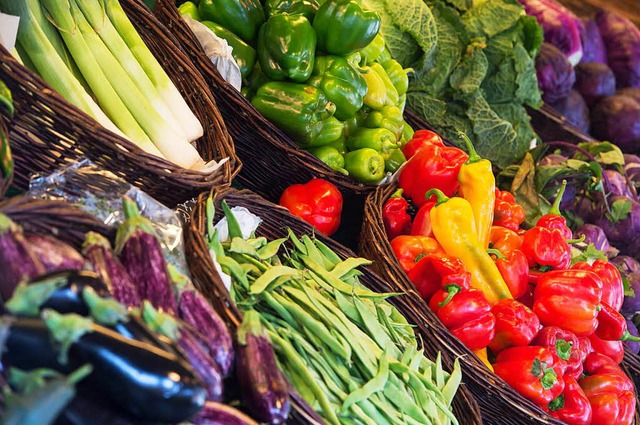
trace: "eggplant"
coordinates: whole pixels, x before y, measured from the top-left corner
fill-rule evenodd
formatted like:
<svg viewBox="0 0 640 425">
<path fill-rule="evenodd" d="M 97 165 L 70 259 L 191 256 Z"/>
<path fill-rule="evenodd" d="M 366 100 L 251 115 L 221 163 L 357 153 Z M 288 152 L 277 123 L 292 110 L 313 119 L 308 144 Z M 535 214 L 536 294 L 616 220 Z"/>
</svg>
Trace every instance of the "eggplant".
<svg viewBox="0 0 640 425">
<path fill-rule="evenodd" d="M 223 383 L 222 376 L 215 361 L 210 355 L 203 344 L 201 344 L 195 330 L 191 330 L 188 324 L 182 322 L 168 314 L 155 309 L 148 300 L 143 300 L 142 315 L 144 322 L 155 331 L 163 335 L 176 342 L 185 354 L 186 358 L 193 367 L 196 374 L 204 385 L 207 392 L 207 399 L 211 401 L 221 401 L 223 394 Z"/>
<path fill-rule="evenodd" d="M 241 391 L 244 404 L 253 417 L 259 421 L 274 424 L 280 424 L 286 421 L 290 410 L 289 385 L 277 363 L 275 353 L 265 330 L 260 322 L 260 315 L 252 309 L 244 313 L 243 321 L 237 332 L 238 346 L 236 353 L 237 368 L 236 372 Z"/>
<path fill-rule="evenodd" d="M 66 270 L 83 270 L 85 265 L 85 260 L 79 252 L 69 245 L 52 236 L 33 233 L 26 233 L 25 237 L 30 246 L 31 250 L 40 261 L 45 269 L 45 273 Z"/>
<path fill-rule="evenodd" d="M 199 292 L 191 290 L 181 292 L 178 311 L 180 318 L 195 328 L 204 336 L 203 341 L 206 345 L 209 352 L 216 362 L 223 376 L 228 376 L 232 368 L 234 356 L 233 345 L 233 341 L 228 328 L 224 322 L 203 296 Z"/>
<path fill-rule="evenodd" d="M 39 368 L 50 368 L 66 374 L 86 363 L 93 365 L 93 371 L 84 381 L 101 394 L 116 403 L 120 409 L 142 420 L 174 423 L 186 420 L 196 414 L 204 405 L 206 393 L 189 365 L 174 355 L 145 343 L 125 338 L 114 331 L 93 323 L 89 332 L 84 334 L 71 344 L 68 354 L 68 361 L 64 364 L 59 361 L 59 354 L 50 337 L 49 329 L 43 320 L 35 318 L 18 318 L 3 315 L 0 319 L 0 334 L 2 338 L 2 362 L 4 367 L 16 367 L 27 370 Z"/>
<path fill-rule="evenodd" d="M 4 301 L 10 298 L 18 283 L 25 278 L 30 279 L 34 278 L 44 273 L 44 266 L 33 252 L 24 235 L 21 227 L 15 223 L 6 215 L 0 214 L 0 271 L 0 295 Z"/>
<path fill-rule="evenodd" d="M 140 296 L 127 271 L 123 265 L 112 250 L 109 242 L 106 238 L 99 234 L 94 232 L 87 233 L 83 246 L 82 252 L 89 262 L 93 269 L 107 286 L 115 299 L 129 307 L 139 307 L 141 304 Z"/>
<path fill-rule="evenodd" d="M 125 219 L 118 228 L 116 238 L 116 252 L 130 276 L 142 299 L 148 299 L 154 307 L 173 315 L 177 310 L 177 305 L 165 259 L 160 244 L 148 219 L 141 216 L 135 202 L 127 197 L 123 197 L 123 206 Z"/>
<path fill-rule="evenodd" d="M 207 401 L 204 407 L 198 415 L 193 421 L 195 425 L 258 425 L 258 423 L 240 411 L 230 406 L 220 403 Z"/>
</svg>

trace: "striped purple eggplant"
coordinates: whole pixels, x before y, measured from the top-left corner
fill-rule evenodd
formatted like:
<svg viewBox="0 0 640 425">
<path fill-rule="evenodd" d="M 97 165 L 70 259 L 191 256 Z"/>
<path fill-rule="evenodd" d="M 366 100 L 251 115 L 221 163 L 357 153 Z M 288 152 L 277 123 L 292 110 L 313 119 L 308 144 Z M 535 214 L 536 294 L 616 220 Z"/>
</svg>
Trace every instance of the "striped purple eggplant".
<svg viewBox="0 0 640 425">
<path fill-rule="evenodd" d="M 261 422 L 273 424 L 280 424 L 285 422 L 289 414 L 290 409 L 289 386 L 277 363 L 275 353 L 257 312 L 253 310 L 249 310 L 244 313 L 243 321 L 237 332 L 238 346 L 236 353 L 237 369 L 236 373 L 241 390 L 243 401 L 252 416 Z"/>
<path fill-rule="evenodd" d="M 179 303 L 179 317 L 198 330 L 203 336 L 203 341 L 206 345 L 209 352 L 216 362 L 223 376 L 228 376 L 232 368 L 234 356 L 233 342 L 229 330 L 224 322 L 207 301 L 199 292 L 191 290 L 186 290 L 181 293 Z"/>
<path fill-rule="evenodd" d="M 32 252 L 40 261 L 45 269 L 45 273 L 67 270 L 83 270 L 85 263 L 85 259 L 78 251 L 68 244 L 52 236 L 32 233 L 25 233 L 25 237 L 30 246 Z"/>
<path fill-rule="evenodd" d="M 123 207 L 125 219 L 118 228 L 116 238 L 116 253 L 130 276 L 141 298 L 149 300 L 155 308 L 174 315 L 177 310 L 177 304 L 171 283 L 166 261 L 160 244 L 148 219 L 141 216 L 135 201 L 123 196 Z"/>
<path fill-rule="evenodd" d="M 258 425 L 258 423 L 249 417 L 247 415 L 232 407 L 221 403 L 207 401 L 204 407 L 193 420 L 194 425 Z"/>
<path fill-rule="evenodd" d="M 10 298 L 15 288 L 21 280 L 34 278 L 44 273 L 44 267 L 32 250 L 23 233 L 22 228 L 5 215 L 0 213 L 0 294 L 3 300 Z"/>
<path fill-rule="evenodd" d="M 94 232 L 89 232 L 86 236 L 82 250 L 83 254 L 89 262 L 93 269 L 107 286 L 112 295 L 116 300 L 125 305 L 131 307 L 139 307 L 141 303 L 140 296 L 127 271 L 121 262 L 112 250 L 109 242 L 106 238 L 99 234 Z"/>
</svg>

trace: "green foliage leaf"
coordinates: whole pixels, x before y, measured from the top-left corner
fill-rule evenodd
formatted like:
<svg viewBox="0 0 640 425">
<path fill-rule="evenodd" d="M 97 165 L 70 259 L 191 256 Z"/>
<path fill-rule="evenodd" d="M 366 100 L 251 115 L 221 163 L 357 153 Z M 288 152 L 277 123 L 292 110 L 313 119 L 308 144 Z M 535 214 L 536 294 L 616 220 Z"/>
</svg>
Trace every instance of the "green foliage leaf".
<svg viewBox="0 0 640 425">
<path fill-rule="evenodd" d="M 632 210 L 632 204 L 631 200 L 627 199 L 620 199 L 613 202 L 610 206 L 610 211 L 607 215 L 609 219 L 612 223 L 616 223 L 620 221 L 624 220 L 628 217 Z"/>
<path fill-rule="evenodd" d="M 584 142 L 578 144 L 579 147 L 587 151 L 594 156 L 596 160 L 599 164 L 620 166 L 619 167 L 624 166 L 625 162 L 623 154 L 619 147 L 609 142 Z M 576 152 L 574 156 L 575 158 L 587 160 L 586 156 L 580 152 Z"/>
</svg>

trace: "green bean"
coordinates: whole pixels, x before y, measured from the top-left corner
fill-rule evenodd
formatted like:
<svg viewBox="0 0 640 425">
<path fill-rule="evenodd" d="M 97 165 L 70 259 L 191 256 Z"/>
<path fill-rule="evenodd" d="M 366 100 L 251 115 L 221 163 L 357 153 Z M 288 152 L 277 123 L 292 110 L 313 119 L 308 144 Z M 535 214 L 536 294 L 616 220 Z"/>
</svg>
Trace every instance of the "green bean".
<svg viewBox="0 0 640 425">
<path fill-rule="evenodd" d="M 354 323 L 360 326 L 364 326 L 361 317 L 353 303 L 352 299 L 349 299 L 339 291 L 335 290 L 333 292 L 334 299 L 336 300 L 339 309 Z"/>
<path fill-rule="evenodd" d="M 283 276 L 287 276 L 291 277 L 301 276 L 301 271 L 290 267 L 284 266 L 276 266 L 278 267 L 273 267 L 264 272 L 251 286 L 250 291 L 251 294 L 260 294 L 266 290 L 268 286 L 279 278 Z"/>
<path fill-rule="evenodd" d="M 409 395 L 404 388 L 395 384 L 391 376 L 383 391 L 384 396 L 400 411 L 405 413 L 414 419 L 424 424 L 429 424 L 431 422 L 422 410 Z"/>
<path fill-rule="evenodd" d="M 416 344 L 410 344 L 406 346 L 404 351 L 400 359 L 400 362 L 407 365 L 411 365 L 410 364 L 415 355 L 418 351 L 417 346 Z"/>
<path fill-rule="evenodd" d="M 356 406 L 363 409 L 364 413 L 372 420 L 365 422 L 374 425 L 394 425 L 385 418 L 385 417 L 375 406 L 371 401 L 366 399 L 359 401 L 357 405 L 351 406 L 352 410 Z"/>
<path fill-rule="evenodd" d="M 216 259 L 220 265 L 223 271 L 228 274 L 233 278 L 245 288 L 249 288 L 249 284 L 246 273 L 239 264 L 235 260 L 228 256 L 221 256 Z"/>
<path fill-rule="evenodd" d="M 258 253 L 256 249 L 247 241 L 241 237 L 234 237 L 231 241 L 230 245 L 227 249 L 227 251 L 239 254 L 244 254 L 254 258 L 258 258 Z"/>
<path fill-rule="evenodd" d="M 278 252 L 283 243 L 287 242 L 287 238 L 280 238 L 270 242 L 258 249 L 257 253 L 259 259 L 263 260 L 267 260 L 277 255 Z"/>
<path fill-rule="evenodd" d="M 261 295 L 269 307 L 271 308 L 283 319 L 292 327 L 296 326 L 296 322 L 292 315 L 280 304 L 277 302 L 269 292 L 265 292 Z"/>
<path fill-rule="evenodd" d="M 442 392 L 445 402 L 449 407 L 457 391 L 460 384 L 462 378 L 462 374 L 459 362 L 459 358 L 456 358 L 454 362 L 454 366 L 451 374 L 444 387 L 442 387 Z"/>
<path fill-rule="evenodd" d="M 305 255 L 307 254 L 306 247 L 302 244 L 293 231 L 289 228 L 287 230 L 288 232 L 288 236 L 294 246 L 295 250 Z"/>
<path fill-rule="evenodd" d="M 300 377 L 305 380 L 317 399 L 322 409 L 322 412 L 328 422 L 338 425 L 339 421 L 335 413 L 335 411 L 330 404 L 326 395 L 320 387 L 307 367 L 289 343 L 273 332 L 270 336 L 272 340 L 280 351 L 282 351 L 288 362 Z"/>
<path fill-rule="evenodd" d="M 219 234 L 217 229 L 214 229 L 212 234 L 209 236 L 208 243 L 208 248 L 214 253 L 216 258 L 220 258 L 225 256 L 224 248 L 223 247 L 219 240 Z"/>
<path fill-rule="evenodd" d="M 293 340 L 296 340 L 301 348 L 309 353 L 310 357 L 310 360 L 316 363 L 316 368 L 322 372 L 322 376 L 325 380 L 329 379 L 336 386 L 334 393 L 343 400 L 347 397 L 346 389 L 344 386 L 344 380 L 337 375 L 335 365 L 337 364 L 330 365 L 328 360 L 322 355 L 318 351 L 299 335 L 292 334 Z M 346 382 L 349 382 L 351 376 L 347 376 Z"/>
<path fill-rule="evenodd" d="M 343 407 L 343 411 L 349 408 L 353 404 L 368 399 L 373 394 L 379 391 L 382 391 L 389 377 L 389 365 L 388 352 L 386 349 L 380 359 L 379 369 L 376 375 L 369 381 L 357 390 L 350 393 L 344 402 Z"/>
<path fill-rule="evenodd" d="M 240 263 L 240 265 L 247 275 L 258 275 L 258 276 L 262 273 L 254 264 L 246 263 Z"/>
<path fill-rule="evenodd" d="M 325 244 L 318 239 L 314 237 L 314 242 L 316 246 L 324 256 L 328 262 L 332 264 L 332 267 L 339 263 L 341 260 L 339 256 Z"/>
<path fill-rule="evenodd" d="M 400 358 L 401 354 L 398 348 L 393 343 L 389 336 L 382 327 L 377 319 L 369 310 L 359 298 L 355 297 L 354 300 L 354 304 L 361 317 L 365 327 L 373 339 L 380 348 L 390 346 L 391 348 L 391 353 L 394 358 Z"/>
<path fill-rule="evenodd" d="M 222 209 L 227 220 L 228 232 L 230 238 L 238 237 L 242 238 L 243 236 L 241 228 L 235 216 L 228 205 L 225 199 L 221 203 Z"/>
<path fill-rule="evenodd" d="M 350 257 L 336 265 L 331 272 L 331 274 L 338 278 L 342 278 L 348 273 L 354 270 L 358 267 L 371 265 L 372 263 L 371 261 L 363 258 Z"/>
<path fill-rule="evenodd" d="M 422 349 L 418 351 L 417 351 L 413 358 L 411 360 L 408 365 L 409 368 L 414 371 L 419 372 L 419 367 L 421 362 L 424 357 L 424 350 Z"/>
<path fill-rule="evenodd" d="M 301 241 L 304 245 L 306 249 L 306 255 L 313 259 L 317 263 L 321 265 L 326 269 L 328 269 L 328 263 L 325 258 L 316 246 L 308 235 L 304 235 L 301 237 Z"/>
<path fill-rule="evenodd" d="M 308 385 L 306 380 L 301 377 L 294 369 L 282 367 L 282 371 L 286 370 L 286 375 L 288 379 L 295 389 L 306 402 L 315 410 L 318 409 L 314 406 L 319 406 L 318 401 L 313 391 L 309 385 Z"/>
<path fill-rule="evenodd" d="M 376 306 L 377 310 L 378 322 L 383 324 L 385 326 L 387 333 L 390 337 L 392 341 L 396 344 L 400 346 L 404 345 L 404 341 L 400 337 L 391 323 L 389 319 L 385 314 L 382 309 L 379 308 L 379 305 Z"/>
<path fill-rule="evenodd" d="M 241 254 L 229 252 L 230 257 L 231 256 L 239 262 L 248 263 L 253 265 L 259 269 L 261 273 L 264 273 L 272 267 L 267 263 L 257 259 L 245 254 Z"/>
<path fill-rule="evenodd" d="M 212 239 L 217 231 L 213 223 L 215 216 L 215 206 L 213 202 L 212 194 L 208 195 L 205 206 L 205 211 L 207 230 L 207 241 L 210 249 L 212 246 Z"/>
</svg>

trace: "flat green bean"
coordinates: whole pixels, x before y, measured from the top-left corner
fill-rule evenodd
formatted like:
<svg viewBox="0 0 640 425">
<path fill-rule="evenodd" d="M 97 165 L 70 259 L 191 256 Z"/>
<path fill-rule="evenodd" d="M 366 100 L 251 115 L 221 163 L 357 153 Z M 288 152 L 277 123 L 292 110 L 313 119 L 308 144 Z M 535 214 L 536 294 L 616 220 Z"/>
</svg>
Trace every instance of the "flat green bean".
<svg viewBox="0 0 640 425">
<path fill-rule="evenodd" d="M 318 239 L 314 237 L 314 242 L 316 246 L 328 261 L 330 263 L 334 266 L 340 262 L 341 260 L 339 256 L 325 244 Z"/>
<path fill-rule="evenodd" d="M 301 271 L 287 266 L 278 266 L 270 268 L 266 271 L 251 285 L 250 292 L 252 295 L 260 294 L 266 290 L 272 282 L 273 283 L 277 279 L 284 276 L 288 276 L 292 278 L 301 276 Z"/>
<path fill-rule="evenodd" d="M 226 201 L 224 199 L 221 203 L 222 209 L 227 220 L 228 232 L 230 238 L 238 237 L 242 238 L 243 237 L 242 233 L 241 228 L 235 216 Z"/>
<path fill-rule="evenodd" d="M 383 394 L 393 405 L 397 407 L 399 411 L 406 413 L 409 416 L 423 424 L 430 424 L 431 422 L 422 410 L 410 396 L 403 387 L 394 383 L 391 375 L 390 378 L 383 390 Z"/>
<path fill-rule="evenodd" d="M 275 256 L 276 256 L 282 245 L 284 243 L 287 241 L 287 238 L 280 238 L 267 243 L 267 244 L 258 249 L 257 253 L 259 259 L 264 260 L 268 260 Z"/>
<path fill-rule="evenodd" d="M 338 278 L 342 278 L 348 273 L 354 270 L 358 267 L 371 265 L 373 263 L 371 261 L 363 258 L 353 257 L 349 257 L 344 260 L 336 265 L 330 273 Z"/>
<path fill-rule="evenodd" d="M 293 231 L 289 228 L 287 230 L 289 239 L 290 239 L 295 249 L 299 252 L 305 255 L 307 254 L 306 247 L 300 241 Z"/>
<path fill-rule="evenodd" d="M 255 247 L 250 243 L 246 240 L 241 237 L 234 237 L 231 241 L 230 245 L 227 249 L 227 251 L 239 254 L 244 254 L 254 258 L 258 258 L 258 253 Z"/>
<path fill-rule="evenodd" d="M 326 259 L 319 250 L 308 235 L 304 235 L 301 237 L 301 241 L 304 245 L 306 249 L 306 255 L 313 259 L 317 264 L 322 265 L 327 270 L 327 264 Z"/>
<path fill-rule="evenodd" d="M 379 370 L 375 376 L 356 391 L 350 393 L 344 402 L 343 407 L 343 411 L 349 408 L 351 405 L 367 399 L 373 394 L 383 390 L 389 376 L 389 365 L 388 352 L 386 349 L 380 359 Z"/>
</svg>

